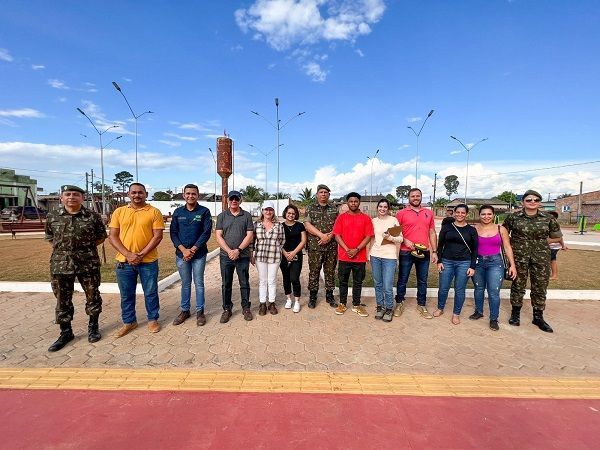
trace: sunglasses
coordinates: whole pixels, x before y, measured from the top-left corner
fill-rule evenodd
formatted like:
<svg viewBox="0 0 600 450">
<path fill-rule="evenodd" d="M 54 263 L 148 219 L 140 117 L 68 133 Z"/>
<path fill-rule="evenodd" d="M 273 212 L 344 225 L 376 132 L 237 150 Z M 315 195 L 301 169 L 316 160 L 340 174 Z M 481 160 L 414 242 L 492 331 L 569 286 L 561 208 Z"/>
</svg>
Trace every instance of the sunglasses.
<svg viewBox="0 0 600 450">
<path fill-rule="evenodd" d="M 524 200 L 526 201 L 524 202 L 531 203 L 539 203 L 541 200 L 537 198 L 529 198 Z"/>
<path fill-rule="evenodd" d="M 233 197 L 229 197 L 230 202 L 231 201 L 235 201 L 239 202 L 240 200 L 240 198 L 235 196 L 231 196 Z"/>
</svg>

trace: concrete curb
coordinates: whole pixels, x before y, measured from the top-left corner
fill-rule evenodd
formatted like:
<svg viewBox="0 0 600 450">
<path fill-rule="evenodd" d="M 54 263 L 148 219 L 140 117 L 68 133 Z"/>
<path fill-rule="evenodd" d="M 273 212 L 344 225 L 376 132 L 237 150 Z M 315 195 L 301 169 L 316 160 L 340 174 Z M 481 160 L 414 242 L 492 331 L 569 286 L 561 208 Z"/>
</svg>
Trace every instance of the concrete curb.
<svg viewBox="0 0 600 450">
<path fill-rule="evenodd" d="M 52 293 L 50 282 L 20 282 L 0 281 L 0 292 L 12 292 L 35 293 Z M 179 272 L 175 272 L 158 282 L 158 291 L 161 292 L 180 280 Z M 100 286 L 100 292 L 103 294 L 119 294 L 118 283 L 102 283 Z M 217 248 L 207 254 L 207 262 L 211 260 L 219 254 L 220 249 Z M 142 284 L 138 284 L 136 288 L 137 295 L 143 295 Z M 75 292 L 83 292 L 79 284 L 75 282 Z"/>
</svg>

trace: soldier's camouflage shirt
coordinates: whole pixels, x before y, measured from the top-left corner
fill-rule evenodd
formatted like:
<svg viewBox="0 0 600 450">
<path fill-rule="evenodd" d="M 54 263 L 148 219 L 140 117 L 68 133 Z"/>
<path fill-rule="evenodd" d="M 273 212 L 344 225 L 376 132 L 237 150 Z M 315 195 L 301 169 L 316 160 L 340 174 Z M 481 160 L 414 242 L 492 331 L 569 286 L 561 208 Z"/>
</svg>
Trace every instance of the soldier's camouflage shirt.
<svg viewBox="0 0 600 450">
<path fill-rule="evenodd" d="M 324 206 L 315 203 L 308 206 L 306 210 L 306 216 L 305 223 L 310 223 L 323 233 L 328 233 L 332 232 L 334 224 L 338 215 L 338 210 L 330 203 Z M 308 238 L 308 251 L 333 251 L 337 252 L 337 242 L 333 237 L 328 244 L 322 246 L 318 244 L 319 238 L 307 232 Z"/>
<path fill-rule="evenodd" d="M 100 215 L 82 206 L 80 211 L 75 214 L 70 214 L 62 207 L 55 209 L 48 214 L 45 229 L 45 239 L 51 242 L 53 246 L 53 250 L 50 260 L 50 270 L 52 275 L 64 274 L 87 273 L 97 271 L 100 267 L 100 261 L 97 250 L 97 242 L 103 240 L 108 236 Z"/>
<path fill-rule="evenodd" d="M 531 259 L 543 261 L 550 259 L 550 250 L 548 245 L 547 238 L 558 238 L 563 236 L 558 223 L 551 215 L 539 210 L 536 215 L 530 216 L 523 210 L 511 214 L 506 218 L 503 224 L 510 234 L 510 240 L 514 255 L 516 261 L 525 261 Z"/>
</svg>

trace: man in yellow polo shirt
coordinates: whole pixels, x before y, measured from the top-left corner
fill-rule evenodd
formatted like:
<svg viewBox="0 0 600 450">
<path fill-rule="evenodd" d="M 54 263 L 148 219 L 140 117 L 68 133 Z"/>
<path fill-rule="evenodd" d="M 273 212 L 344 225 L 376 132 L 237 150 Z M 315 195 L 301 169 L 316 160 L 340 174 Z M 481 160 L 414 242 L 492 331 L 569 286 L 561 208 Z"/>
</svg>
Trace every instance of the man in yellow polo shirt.
<svg viewBox="0 0 600 450">
<path fill-rule="evenodd" d="M 149 331 L 153 333 L 160 331 L 159 316 L 158 279 L 158 254 L 157 247 L 163 237 L 164 221 L 160 210 L 146 203 L 147 193 L 145 186 L 140 183 L 134 183 L 130 185 L 128 193 L 131 203 L 115 210 L 110 220 L 109 242 L 117 251 L 116 277 L 118 282 L 121 298 L 122 319 L 124 324 L 117 332 L 116 337 L 124 336 L 137 327 L 136 312 L 136 289 L 138 274 L 143 289 L 148 320 Z"/>
</svg>

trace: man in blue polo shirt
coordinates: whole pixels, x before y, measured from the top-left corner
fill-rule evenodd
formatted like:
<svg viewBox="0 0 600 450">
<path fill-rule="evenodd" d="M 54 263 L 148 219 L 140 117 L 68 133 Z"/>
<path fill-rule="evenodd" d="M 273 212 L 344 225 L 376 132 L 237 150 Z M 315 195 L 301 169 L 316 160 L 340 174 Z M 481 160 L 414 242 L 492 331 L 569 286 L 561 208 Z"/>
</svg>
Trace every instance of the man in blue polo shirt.
<svg viewBox="0 0 600 450">
<path fill-rule="evenodd" d="M 207 243 L 211 235 L 212 225 L 211 213 L 207 208 L 198 204 L 199 191 L 197 185 L 189 184 L 185 186 L 183 196 L 186 202 L 185 206 L 178 207 L 174 212 L 170 227 L 170 237 L 176 249 L 176 262 L 181 280 L 181 313 L 173 320 L 173 325 L 180 325 L 191 316 L 190 311 L 191 287 L 192 277 L 195 286 L 197 326 L 203 326 L 206 322 L 204 311 L 205 298 L 204 293 L 204 274 L 207 252 L 208 254 Z"/>
</svg>

